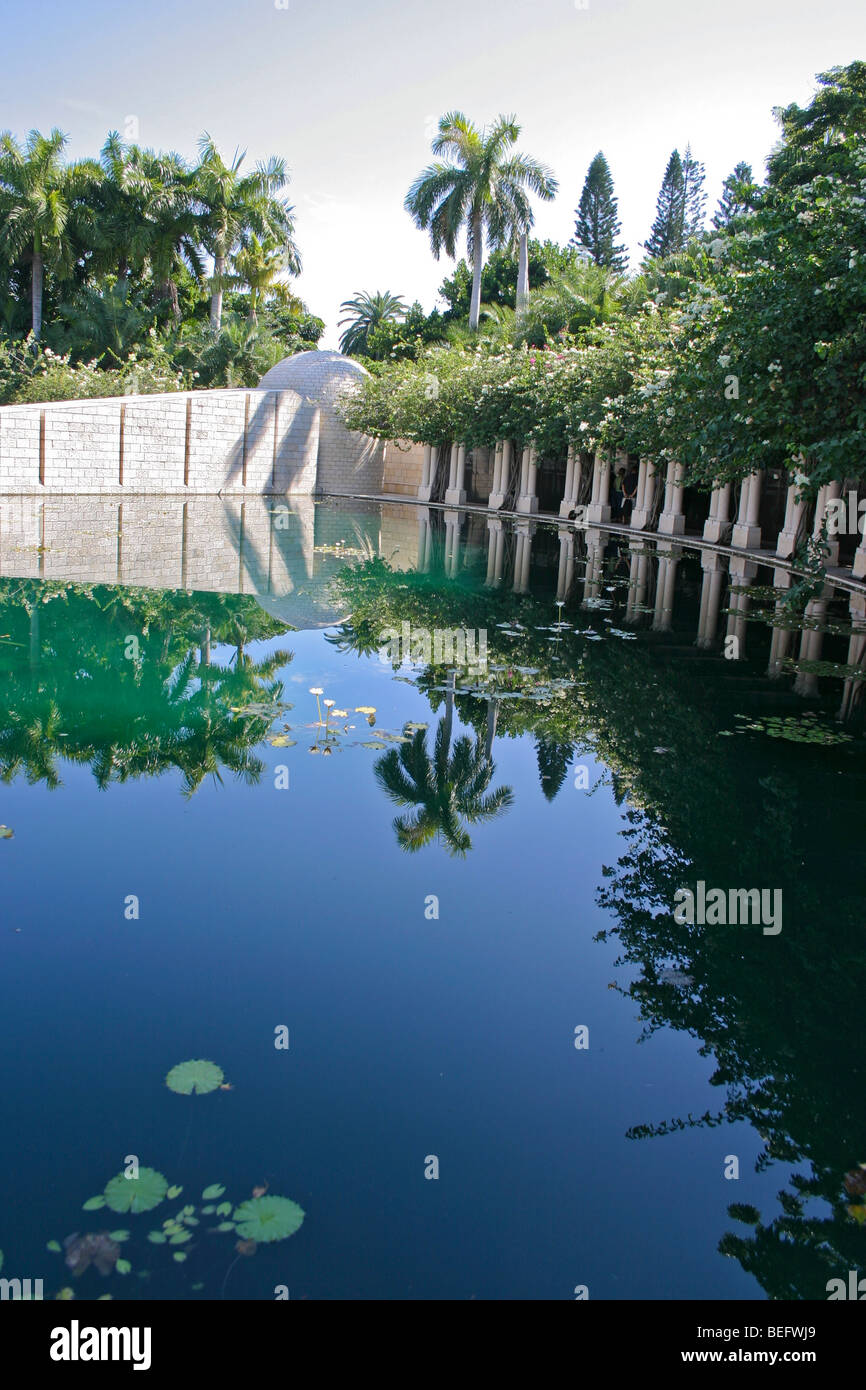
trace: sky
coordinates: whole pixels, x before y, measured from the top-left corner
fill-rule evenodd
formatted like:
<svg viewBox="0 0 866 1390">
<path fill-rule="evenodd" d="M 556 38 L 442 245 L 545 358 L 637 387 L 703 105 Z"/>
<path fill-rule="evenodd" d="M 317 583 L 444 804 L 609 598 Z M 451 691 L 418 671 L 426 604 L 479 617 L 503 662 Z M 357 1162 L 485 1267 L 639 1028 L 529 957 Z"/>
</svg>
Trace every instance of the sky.
<svg viewBox="0 0 866 1390">
<path fill-rule="evenodd" d="M 195 156 L 199 134 L 208 130 L 227 156 L 244 149 L 250 163 L 279 154 L 289 165 L 303 271 L 293 287 L 328 324 L 321 346 L 337 346 L 341 302 L 359 291 L 389 290 L 430 310 L 453 261 L 433 259 L 427 235 L 414 227 L 402 204 L 412 180 L 431 159 L 430 142 L 441 114 L 458 108 L 481 127 L 501 113 L 515 114 L 522 128 L 518 147 L 551 166 L 561 186 L 555 203 L 537 205 L 535 235 L 565 243 L 573 235 L 575 211 L 588 164 L 600 148 L 608 159 L 615 183 L 624 239 L 636 266 L 655 212 L 656 197 L 671 149 L 688 144 L 707 169 L 708 212 L 714 210 L 724 177 L 743 159 L 759 174 L 779 134 L 772 107 L 810 100 L 817 72 L 866 56 L 866 7 L 861 0 L 437 0 L 158 0 L 120 5 L 103 0 L 0 0 L 5 61 L 0 100 L 0 127 L 20 135 L 57 126 L 69 135 L 69 157 L 94 156 L 111 128 L 148 146 Z"/>
</svg>

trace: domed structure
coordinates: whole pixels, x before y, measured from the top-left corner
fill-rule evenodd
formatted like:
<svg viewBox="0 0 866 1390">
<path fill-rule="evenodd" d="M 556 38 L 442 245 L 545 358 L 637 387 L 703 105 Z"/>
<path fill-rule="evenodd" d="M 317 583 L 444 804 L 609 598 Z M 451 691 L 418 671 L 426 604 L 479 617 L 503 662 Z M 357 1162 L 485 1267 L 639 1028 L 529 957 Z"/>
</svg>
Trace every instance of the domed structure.
<svg viewBox="0 0 866 1390">
<path fill-rule="evenodd" d="M 320 491 L 337 494 L 380 493 L 383 485 L 384 447 L 377 441 L 346 429 L 339 416 L 338 404 L 342 396 L 356 387 L 368 374 L 362 365 L 338 352 L 313 350 L 285 358 L 266 373 L 259 384 L 261 390 L 292 390 L 319 410 L 319 434 L 316 485 Z"/>
</svg>

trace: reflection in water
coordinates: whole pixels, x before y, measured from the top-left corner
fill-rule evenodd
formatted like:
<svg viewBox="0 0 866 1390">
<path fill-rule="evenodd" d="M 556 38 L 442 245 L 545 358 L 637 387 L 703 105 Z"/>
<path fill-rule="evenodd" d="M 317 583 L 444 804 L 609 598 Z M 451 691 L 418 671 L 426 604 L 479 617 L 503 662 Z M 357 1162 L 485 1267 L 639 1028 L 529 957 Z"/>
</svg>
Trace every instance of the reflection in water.
<svg viewBox="0 0 866 1390">
<path fill-rule="evenodd" d="M 281 673 L 291 656 L 273 645 L 288 629 L 341 624 L 327 636 L 337 652 L 376 653 L 386 628 L 486 630 L 489 667 L 469 674 L 449 667 L 400 668 L 439 716 L 431 748 L 424 727 L 409 724 L 372 766 L 377 787 L 404 812 L 393 821 L 399 847 L 412 852 L 436 840 L 457 859 L 473 848 L 469 830 L 516 807 L 511 786 L 494 787 L 494 750 L 508 740 L 533 739 L 541 788 L 550 802 L 563 790 L 574 760 L 588 754 L 605 767 L 623 818 L 620 853 L 599 871 L 598 898 L 620 951 L 621 991 L 639 1010 L 646 1037 L 665 1028 L 696 1037 L 713 1061 L 717 1104 L 700 1114 L 637 1113 L 629 1135 L 643 1143 L 683 1130 L 746 1120 L 763 1139 L 758 1169 L 786 1165 L 776 1212 L 735 1204 L 719 1249 L 740 1262 L 772 1297 L 824 1298 L 827 1279 L 865 1264 L 866 1134 L 859 1073 L 866 1050 L 866 950 L 859 873 L 866 780 L 862 695 L 866 649 L 866 598 L 858 591 L 802 582 L 785 569 L 664 540 L 651 543 L 527 520 L 516 524 L 424 508 L 294 504 L 288 523 L 265 504 L 178 503 L 160 528 L 136 530 L 129 502 L 114 534 L 98 501 L 107 542 L 90 545 L 102 557 L 90 575 L 63 526 L 73 502 L 59 498 L 38 513 L 38 548 L 10 544 L 10 515 L 0 506 L 0 776 L 59 786 L 62 760 L 89 765 L 100 787 L 179 768 L 187 793 L 224 768 L 250 783 L 262 776 L 259 749 L 286 708 Z M 753 928 L 678 924 L 672 912 L 677 889 L 697 882 L 783 891 L 785 929 L 775 938 Z M 209 576 L 211 592 L 186 592 L 196 565 Z M 281 756 L 292 758 L 292 740 L 281 738 Z"/>
</svg>

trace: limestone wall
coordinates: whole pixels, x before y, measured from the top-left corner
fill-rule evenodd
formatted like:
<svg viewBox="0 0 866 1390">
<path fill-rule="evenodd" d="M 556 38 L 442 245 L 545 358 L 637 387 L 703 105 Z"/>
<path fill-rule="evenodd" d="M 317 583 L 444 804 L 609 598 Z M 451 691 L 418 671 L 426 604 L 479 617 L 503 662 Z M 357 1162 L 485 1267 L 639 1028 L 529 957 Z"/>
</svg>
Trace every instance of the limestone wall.
<svg viewBox="0 0 866 1390">
<path fill-rule="evenodd" d="M 385 444 L 383 480 L 381 490 L 386 494 L 410 496 L 417 496 L 422 477 L 424 446 L 406 441 L 393 441 Z"/>
<path fill-rule="evenodd" d="M 309 494 L 315 490 L 320 428 L 320 409 L 293 390 L 230 389 L 0 407 L 0 493 L 153 493 L 214 494 L 222 492 Z"/>
</svg>

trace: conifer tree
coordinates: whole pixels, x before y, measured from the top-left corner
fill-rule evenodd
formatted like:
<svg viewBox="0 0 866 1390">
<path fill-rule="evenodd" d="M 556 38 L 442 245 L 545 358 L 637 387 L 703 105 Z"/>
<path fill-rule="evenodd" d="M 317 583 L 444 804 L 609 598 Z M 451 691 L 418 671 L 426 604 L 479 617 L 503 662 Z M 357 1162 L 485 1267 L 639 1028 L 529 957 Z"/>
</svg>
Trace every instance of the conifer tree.
<svg viewBox="0 0 866 1390">
<path fill-rule="evenodd" d="M 621 229 L 612 177 L 605 157 L 600 150 L 589 165 L 576 215 L 575 232 L 572 240 L 577 247 L 596 264 L 620 273 L 626 270 L 628 262 L 627 248 L 616 241 Z"/>
<path fill-rule="evenodd" d="M 712 225 L 715 230 L 724 230 L 734 218 L 749 210 L 751 206 L 748 192 L 753 182 L 753 174 L 751 165 L 745 162 L 738 162 L 730 175 L 725 179 L 717 210 L 712 217 Z"/>
<path fill-rule="evenodd" d="M 682 163 L 683 175 L 683 189 L 684 217 L 683 238 L 684 244 L 690 239 L 701 235 L 704 231 L 706 196 L 704 191 L 705 173 L 703 164 L 696 160 L 691 151 L 691 146 L 687 145 Z"/>
<path fill-rule="evenodd" d="M 685 186 L 683 164 L 678 150 L 674 149 L 668 162 L 657 201 L 656 216 L 648 240 L 644 244 L 648 259 L 660 258 L 682 250 L 685 242 Z"/>
</svg>

